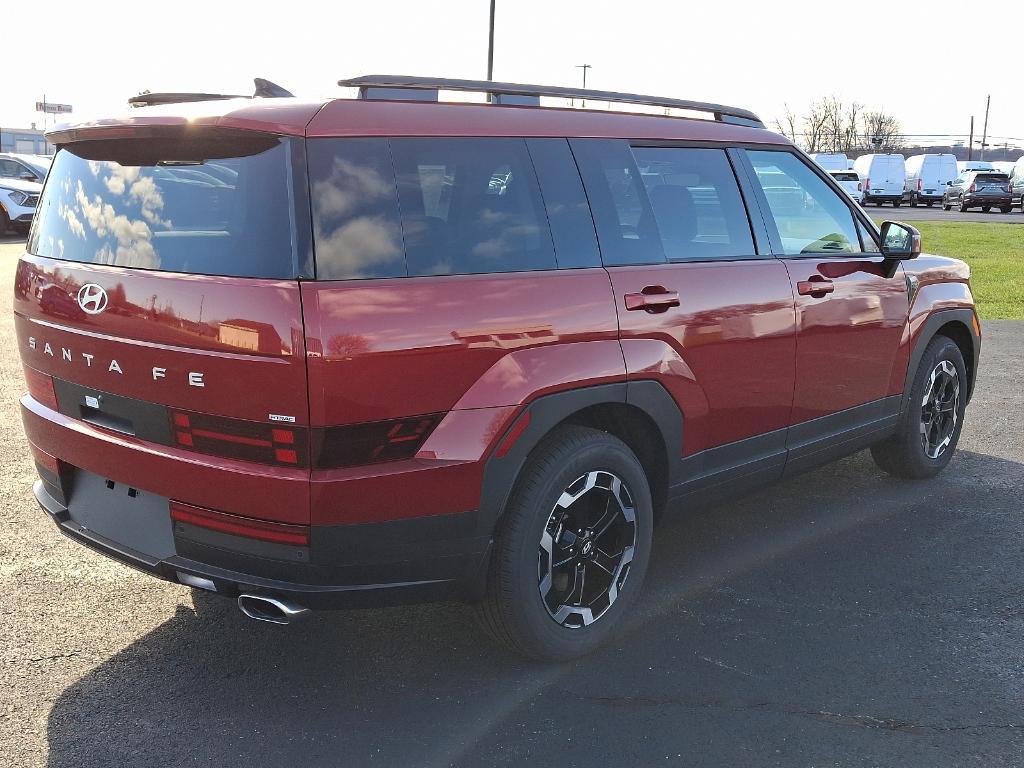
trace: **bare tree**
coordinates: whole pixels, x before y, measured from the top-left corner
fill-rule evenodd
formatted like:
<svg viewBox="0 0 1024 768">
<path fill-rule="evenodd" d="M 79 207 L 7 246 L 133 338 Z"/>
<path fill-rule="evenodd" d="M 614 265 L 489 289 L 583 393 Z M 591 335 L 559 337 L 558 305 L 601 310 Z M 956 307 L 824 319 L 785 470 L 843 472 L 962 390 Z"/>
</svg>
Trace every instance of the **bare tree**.
<svg viewBox="0 0 1024 768">
<path fill-rule="evenodd" d="M 870 147 L 886 152 L 902 148 L 904 144 L 899 121 L 895 117 L 880 110 L 865 112 L 862 117 L 863 146 Z"/>
<path fill-rule="evenodd" d="M 805 150 L 809 153 L 824 151 L 823 145 L 826 137 L 828 117 L 826 108 L 822 100 L 811 104 L 808 115 L 803 118 L 803 142 Z"/>
<path fill-rule="evenodd" d="M 776 118 L 774 122 L 774 126 L 777 132 L 783 135 L 795 144 L 797 140 L 798 116 L 789 108 L 788 104 L 784 104 L 784 113 L 782 118 Z"/>
<path fill-rule="evenodd" d="M 783 117 L 775 120 L 774 125 L 776 130 L 802 146 L 808 152 L 849 153 L 878 146 L 888 151 L 902 146 L 901 128 L 897 119 L 880 110 L 866 112 L 863 104 L 856 102 L 845 103 L 835 96 L 828 96 L 812 102 L 805 117 L 798 117 L 786 104 Z M 877 145 L 872 142 L 876 137 L 881 142 Z"/>
</svg>

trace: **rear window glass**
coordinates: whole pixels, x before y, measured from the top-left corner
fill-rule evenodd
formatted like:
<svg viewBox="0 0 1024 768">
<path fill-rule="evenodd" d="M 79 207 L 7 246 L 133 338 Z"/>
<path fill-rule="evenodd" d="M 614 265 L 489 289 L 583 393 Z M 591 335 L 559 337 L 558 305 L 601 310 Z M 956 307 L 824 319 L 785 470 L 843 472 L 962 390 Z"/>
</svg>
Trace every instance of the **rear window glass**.
<svg viewBox="0 0 1024 768">
<path fill-rule="evenodd" d="M 857 173 L 853 172 L 833 172 L 831 175 L 835 180 L 840 181 L 859 181 L 859 177 Z"/>
<path fill-rule="evenodd" d="M 463 274 L 555 269 L 556 261 L 545 209 L 524 139 L 461 138 L 428 139 L 403 138 L 390 140 L 396 174 L 409 275 Z"/>
<path fill-rule="evenodd" d="M 253 134 L 233 140 L 223 135 L 187 140 L 157 139 L 83 142 L 63 148 L 56 154 L 39 207 L 28 250 L 35 255 L 79 262 L 195 274 L 288 279 L 298 274 L 294 195 L 289 140 Z"/>
<path fill-rule="evenodd" d="M 996 174 L 987 173 L 983 174 L 977 174 L 974 178 L 974 182 L 977 183 L 1006 184 L 1009 180 L 1008 176 L 1001 174 Z"/>
<path fill-rule="evenodd" d="M 611 139 L 573 139 L 570 143 L 586 188 L 600 244 L 603 262 L 606 266 L 663 263 L 666 258 L 661 238 L 637 163 L 627 141 Z"/>
<path fill-rule="evenodd" d="M 668 261 L 719 259 L 749 257 L 755 253 L 748 219 L 731 166 L 724 149 L 658 148 L 634 148 L 633 152 L 650 202 Z"/>
</svg>

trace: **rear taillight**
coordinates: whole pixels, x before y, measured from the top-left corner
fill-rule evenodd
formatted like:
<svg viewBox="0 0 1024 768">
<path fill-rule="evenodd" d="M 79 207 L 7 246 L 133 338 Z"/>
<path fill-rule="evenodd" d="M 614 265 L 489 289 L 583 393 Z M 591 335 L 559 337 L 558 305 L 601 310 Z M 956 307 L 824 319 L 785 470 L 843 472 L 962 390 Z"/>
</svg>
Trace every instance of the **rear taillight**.
<svg viewBox="0 0 1024 768">
<path fill-rule="evenodd" d="M 309 526 L 271 522 L 243 517 L 194 506 L 175 500 L 169 502 L 171 519 L 176 522 L 234 535 L 265 541 L 298 546 L 309 546 Z"/>
<path fill-rule="evenodd" d="M 208 454 L 280 466 L 303 467 L 308 465 L 307 429 L 300 427 L 293 427 L 234 419 L 190 412 L 171 410 L 170 417 L 174 443 L 179 447 Z"/>
<path fill-rule="evenodd" d="M 34 399 L 52 410 L 59 410 L 52 377 L 25 365 L 24 371 L 28 392 Z"/>
<path fill-rule="evenodd" d="M 919 178 L 917 181 L 917 190 L 918 192 L 922 191 L 922 180 Z"/>
<path fill-rule="evenodd" d="M 442 418 L 439 413 L 411 418 L 367 423 L 314 430 L 312 452 L 314 466 L 318 468 L 332 468 L 361 465 L 405 459 L 413 457 Z"/>
<path fill-rule="evenodd" d="M 976 192 L 976 185 L 975 183 L 971 183 L 967 190 L 968 192 L 972 193 Z"/>
<path fill-rule="evenodd" d="M 870 177 L 869 177 L 864 180 L 865 189 L 870 190 Z"/>
</svg>

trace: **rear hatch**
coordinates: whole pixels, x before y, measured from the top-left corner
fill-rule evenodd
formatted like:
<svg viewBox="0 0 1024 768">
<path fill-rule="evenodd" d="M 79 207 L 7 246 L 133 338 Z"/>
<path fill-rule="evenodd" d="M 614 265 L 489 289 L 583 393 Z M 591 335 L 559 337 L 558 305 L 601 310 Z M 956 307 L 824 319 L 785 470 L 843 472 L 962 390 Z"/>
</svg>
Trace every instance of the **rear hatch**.
<svg viewBox="0 0 1024 768">
<path fill-rule="evenodd" d="M 995 173 L 978 173 L 973 180 L 977 195 L 1001 196 L 1009 193 L 1009 179 L 1006 175 Z"/>
<path fill-rule="evenodd" d="M 174 136 L 94 140 L 67 144 L 58 151 L 46 184 L 26 253 L 18 266 L 15 290 L 16 333 L 31 392 L 52 377 L 57 409 L 67 417 L 90 423 L 134 445 L 159 444 L 186 462 L 217 463 L 229 470 L 284 481 L 308 481 L 308 400 L 299 280 L 310 260 L 303 142 L 264 134 L 211 128 Z M 308 521 L 308 493 L 277 514 L 271 509 L 234 510 L 258 517 Z M 201 503 L 202 490 L 182 488 L 183 495 Z"/>
</svg>

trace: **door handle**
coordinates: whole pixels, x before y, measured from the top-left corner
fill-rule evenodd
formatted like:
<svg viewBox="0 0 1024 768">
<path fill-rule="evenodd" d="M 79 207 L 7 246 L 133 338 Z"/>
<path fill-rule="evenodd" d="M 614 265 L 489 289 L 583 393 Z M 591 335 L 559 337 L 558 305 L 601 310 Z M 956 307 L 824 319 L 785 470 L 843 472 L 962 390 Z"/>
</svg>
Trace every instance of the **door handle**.
<svg viewBox="0 0 1024 768">
<path fill-rule="evenodd" d="M 668 290 L 661 286 L 647 286 L 639 293 L 624 294 L 625 307 L 629 311 L 643 310 L 652 313 L 664 312 L 671 307 L 681 306 L 678 292 Z"/>
<path fill-rule="evenodd" d="M 808 281 L 798 281 L 797 286 L 798 294 L 803 295 L 809 295 L 813 297 L 820 298 L 827 294 L 834 292 L 835 288 L 833 281 L 816 274 L 809 277 Z"/>
</svg>

